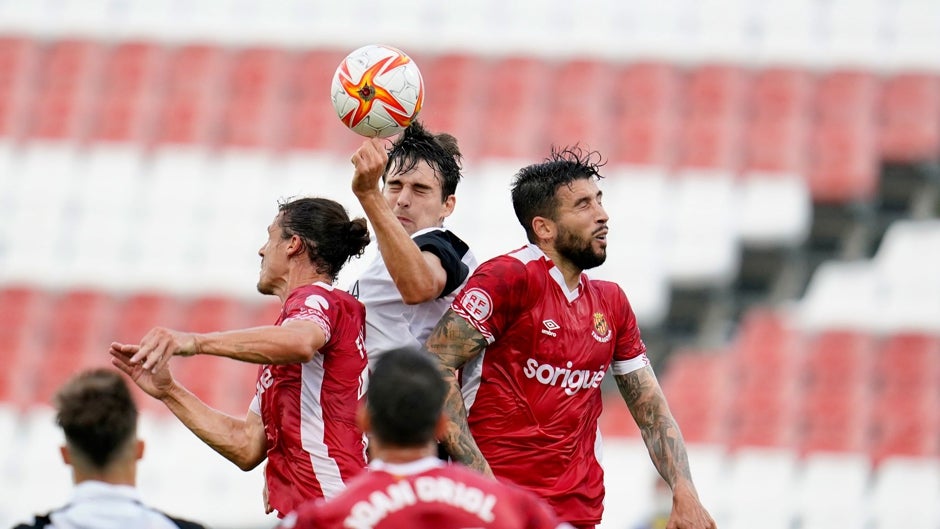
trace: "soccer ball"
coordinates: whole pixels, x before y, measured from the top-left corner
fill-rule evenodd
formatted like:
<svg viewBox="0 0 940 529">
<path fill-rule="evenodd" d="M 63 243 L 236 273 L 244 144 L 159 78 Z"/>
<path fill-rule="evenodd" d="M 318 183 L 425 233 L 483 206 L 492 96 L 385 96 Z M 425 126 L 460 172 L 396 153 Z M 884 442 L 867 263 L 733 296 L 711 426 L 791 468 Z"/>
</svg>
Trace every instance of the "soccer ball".
<svg viewBox="0 0 940 529">
<path fill-rule="evenodd" d="M 338 116 L 347 127 L 360 135 L 370 137 L 388 137 L 403 131 L 416 117 L 422 106 L 424 94 L 423 79 L 417 66 L 411 58 L 403 52 L 393 47 L 381 45 L 368 45 L 352 51 L 338 66 L 333 77 L 331 89 L 331 99 Z"/>
</svg>

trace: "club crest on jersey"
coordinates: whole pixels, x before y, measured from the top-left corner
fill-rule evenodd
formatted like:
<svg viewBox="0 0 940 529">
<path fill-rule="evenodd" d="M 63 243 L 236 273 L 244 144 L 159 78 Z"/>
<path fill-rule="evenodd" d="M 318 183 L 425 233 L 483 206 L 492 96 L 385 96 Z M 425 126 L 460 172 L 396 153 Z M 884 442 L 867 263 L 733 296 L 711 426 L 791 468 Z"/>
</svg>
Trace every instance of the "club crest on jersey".
<svg viewBox="0 0 940 529">
<path fill-rule="evenodd" d="M 493 304 L 489 295 L 481 289 L 477 288 L 472 288 L 464 292 L 460 300 L 460 305 L 466 312 L 470 316 L 475 320 L 482 322 L 486 320 L 492 313 Z"/>
<path fill-rule="evenodd" d="M 594 330 L 591 332 L 594 339 L 601 343 L 607 343 L 612 337 L 609 326 L 603 313 L 593 313 L 593 324 Z"/>
</svg>

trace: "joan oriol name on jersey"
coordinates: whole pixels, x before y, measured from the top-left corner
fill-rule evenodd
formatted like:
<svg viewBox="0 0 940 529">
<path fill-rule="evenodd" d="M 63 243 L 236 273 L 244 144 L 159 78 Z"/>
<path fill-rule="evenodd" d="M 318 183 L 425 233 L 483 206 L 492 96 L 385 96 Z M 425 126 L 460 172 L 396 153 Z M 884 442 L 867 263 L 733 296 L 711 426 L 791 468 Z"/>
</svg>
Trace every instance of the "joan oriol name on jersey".
<svg viewBox="0 0 940 529">
<path fill-rule="evenodd" d="M 406 479 L 390 485 L 383 491 L 379 490 L 372 492 L 366 500 L 362 500 L 353 505 L 348 516 L 344 521 L 344 526 L 353 529 L 371 529 L 388 515 L 401 509 L 419 502 L 430 503 L 436 502 L 451 505 L 474 515 L 484 522 L 492 522 L 494 518 L 493 509 L 498 499 L 492 494 L 487 494 L 478 488 L 466 485 L 442 476 L 422 476 L 415 479 L 413 484 Z"/>
</svg>

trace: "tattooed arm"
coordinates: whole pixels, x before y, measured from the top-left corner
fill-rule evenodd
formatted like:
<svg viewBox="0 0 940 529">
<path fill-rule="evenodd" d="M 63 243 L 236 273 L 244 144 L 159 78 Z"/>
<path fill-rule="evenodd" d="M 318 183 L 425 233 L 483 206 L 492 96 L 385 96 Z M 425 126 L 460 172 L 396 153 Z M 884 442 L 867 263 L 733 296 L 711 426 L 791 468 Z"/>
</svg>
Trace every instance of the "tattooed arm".
<svg viewBox="0 0 940 529">
<path fill-rule="evenodd" d="M 448 386 L 448 393 L 444 406 L 448 421 L 447 431 L 441 441 L 453 459 L 492 477 L 492 471 L 479 449 L 469 430 L 466 407 L 460 389 L 456 372 L 467 362 L 482 353 L 487 344 L 486 339 L 473 327 L 451 310 L 448 310 L 437 324 L 426 342 L 426 348 L 437 357 L 442 375 Z"/>
<path fill-rule="evenodd" d="M 701 503 L 691 477 L 687 453 L 680 430 L 668 407 L 665 397 L 651 368 L 647 366 L 623 375 L 614 375 L 621 394 L 640 430 L 654 466 L 673 492 L 673 509 L 666 527 L 670 529 L 691 528 L 713 529 L 717 526 Z"/>
</svg>

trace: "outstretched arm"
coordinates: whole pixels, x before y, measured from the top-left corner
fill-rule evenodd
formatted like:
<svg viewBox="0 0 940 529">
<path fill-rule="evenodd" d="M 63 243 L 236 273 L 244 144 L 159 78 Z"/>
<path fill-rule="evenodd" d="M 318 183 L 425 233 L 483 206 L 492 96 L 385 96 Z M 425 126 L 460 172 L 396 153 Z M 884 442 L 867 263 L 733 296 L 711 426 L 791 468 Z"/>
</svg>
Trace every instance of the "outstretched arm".
<svg viewBox="0 0 940 529">
<path fill-rule="evenodd" d="M 138 350 L 136 345 L 124 345 L 115 343 L 111 345 L 112 364 L 126 374 L 146 393 L 164 403 L 170 411 L 179 418 L 181 422 L 206 444 L 245 471 L 252 469 L 266 458 L 266 438 L 260 416 L 249 410 L 245 420 L 230 416 L 210 407 L 174 380 L 167 364 L 162 364 L 154 371 L 146 369 L 140 364 L 131 362 L 131 356 Z"/>
<path fill-rule="evenodd" d="M 162 368 L 173 355 L 187 356 L 205 354 L 227 357 L 246 362 L 264 364 L 279 364 L 308 362 L 326 341 L 326 336 L 320 326 L 310 321 L 300 320 L 289 320 L 278 326 L 264 326 L 245 329 L 197 334 L 158 327 L 150 330 L 142 339 L 136 351 L 130 359 L 131 364 L 142 363 L 143 368 L 155 371 Z"/>
<path fill-rule="evenodd" d="M 673 492 L 673 507 L 666 529 L 713 529 L 717 526 L 701 503 L 691 477 L 687 452 L 681 432 L 668 407 L 665 397 L 651 368 L 647 366 L 623 375 L 614 376 L 620 392 L 640 430 L 654 466 Z"/>
<path fill-rule="evenodd" d="M 358 150 L 350 157 L 355 169 L 352 185 L 352 189 L 372 226 L 383 260 L 404 302 L 408 304 L 416 304 L 435 299 L 444 291 L 447 275 L 438 257 L 430 252 L 422 252 L 398 219 L 381 191 L 379 182 L 385 169 L 388 158 L 382 139 L 366 139 Z"/>
<path fill-rule="evenodd" d="M 494 475 L 470 432 L 467 417 L 467 410 L 460 389 L 456 372 L 470 360 L 482 353 L 487 344 L 486 340 L 473 326 L 449 309 L 438 323 L 426 342 L 426 348 L 437 357 L 442 375 L 449 388 L 447 397 L 444 405 L 448 420 L 447 432 L 441 441 L 453 459 L 490 476 Z"/>
</svg>

